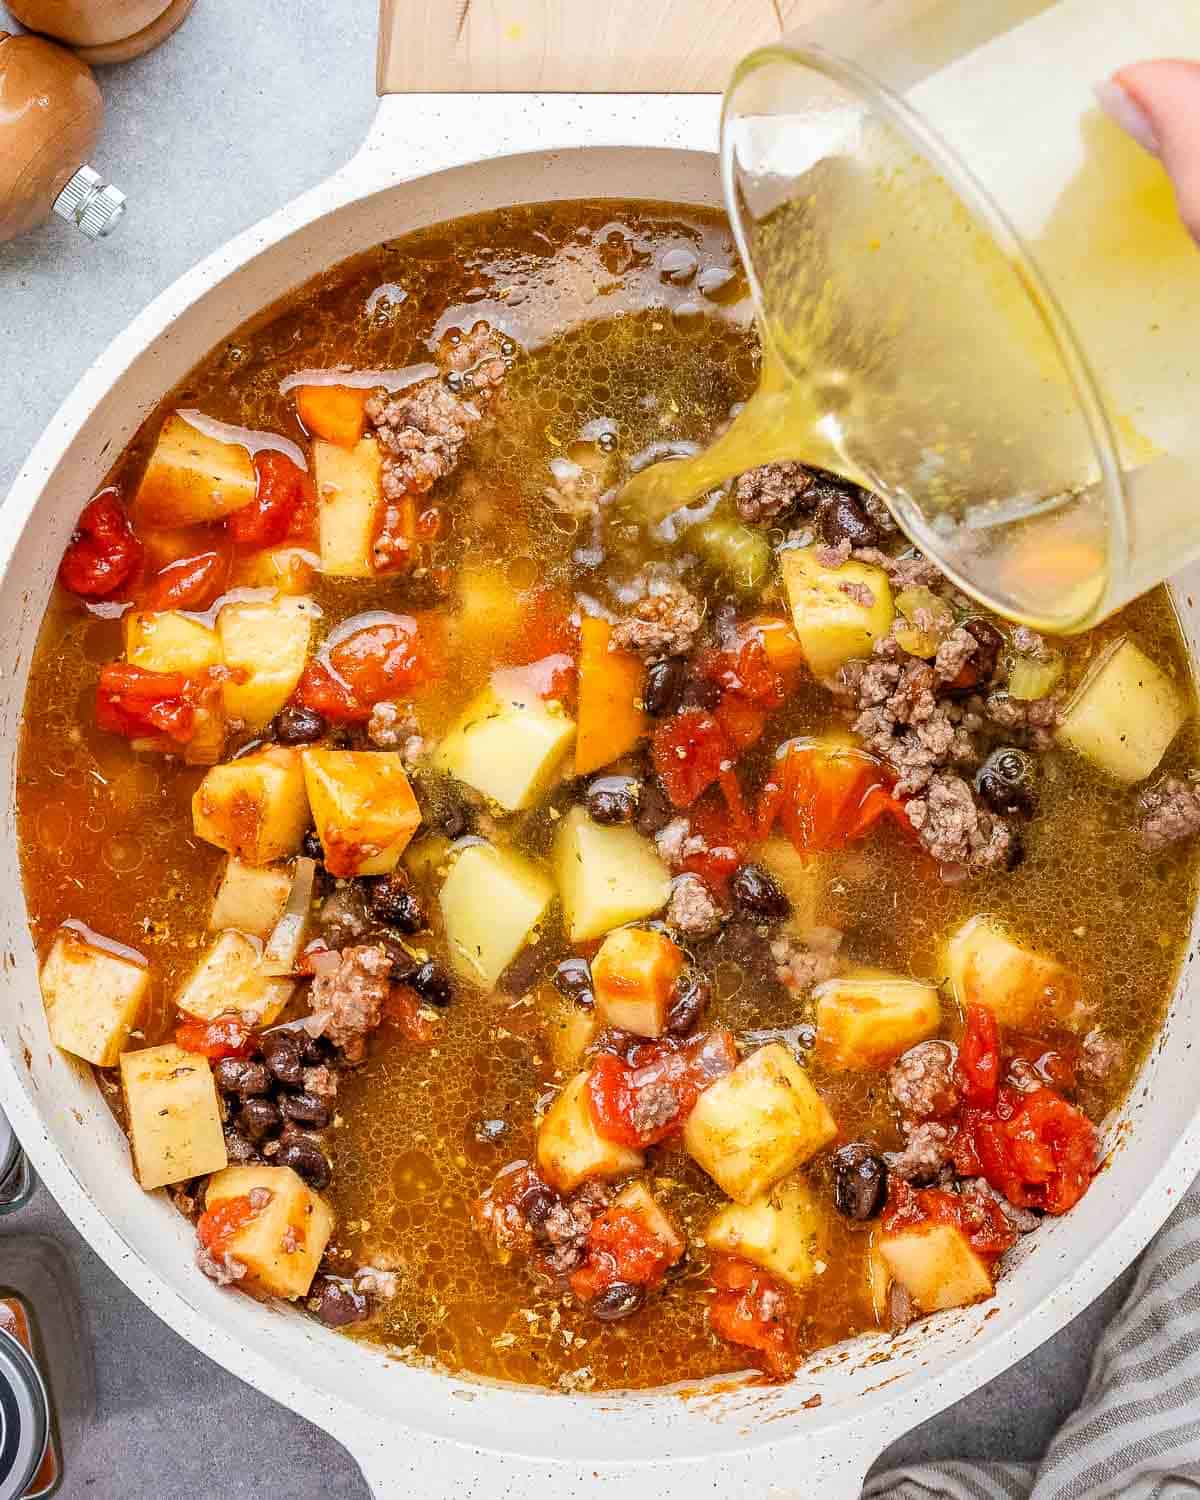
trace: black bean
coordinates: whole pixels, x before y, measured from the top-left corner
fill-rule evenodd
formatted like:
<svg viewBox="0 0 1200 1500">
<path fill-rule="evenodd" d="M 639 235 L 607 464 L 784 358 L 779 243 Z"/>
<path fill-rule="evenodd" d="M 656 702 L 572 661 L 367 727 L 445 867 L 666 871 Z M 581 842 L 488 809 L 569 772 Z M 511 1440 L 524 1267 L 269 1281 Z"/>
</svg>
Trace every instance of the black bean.
<svg viewBox="0 0 1200 1500">
<path fill-rule="evenodd" d="M 617 1281 L 610 1284 L 589 1304 L 589 1311 L 598 1319 L 605 1322 L 619 1321 L 634 1314 L 644 1305 L 645 1290 L 639 1285 Z"/>
<path fill-rule="evenodd" d="M 632 823 L 638 812 L 640 787 L 633 777 L 615 775 L 598 778 L 589 785 L 585 799 L 588 814 L 594 822 L 604 825 Z"/>
<path fill-rule="evenodd" d="M 857 495 L 841 491 L 822 504 L 818 513 L 817 522 L 823 541 L 830 546 L 836 546 L 843 541 L 848 541 L 853 548 L 866 547 L 878 547 L 883 538 L 881 531 Z"/>
<path fill-rule="evenodd" d="M 403 933 L 411 935 L 421 931 L 427 924 L 423 906 L 412 890 L 407 876 L 398 872 L 375 879 L 370 884 L 368 895 L 371 911 L 376 918 Z"/>
<path fill-rule="evenodd" d="M 594 1004 L 594 994 L 589 962 L 585 957 L 571 956 L 562 960 L 554 970 L 553 983 L 560 994 L 586 1008 L 590 1009 Z"/>
<path fill-rule="evenodd" d="M 308 830 L 304 834 L 301 845 L 301 854 L 322 863 L 324 854 L 323 846 L 314 828 Z"/>
<path fill-rule="evenodd" d="M 277 1104 L 267 1099 L 259 1098 L 252 1098 L 245 1103 L 236 1118 L 237 1127 L 252 1141 L 258 1142 L 279 1131 L 282 1124 L 282 1116 Z"/>
<path fill-rule="evenodd" d="M 835 1203 L 839 1212 L 848 1218 L 861 1221 L 874 1217 L 882 1208 L 887 1192 L 887 1169 L 882 1157 L 865 1142 L 853 1142 L 842 1147 L 834 1154 L 835 1192 Z"/>
<path fill-rule="evenodd" d="M 677 1038 L 683 1038 L 694 1030 L 711 999 L 711 988 L 707 980 L 693 971 L 687 969 L 676 982 L 674 989 L 674 997 L 668 1012 L 665 1027 L 666 1035 Z"/>
<path fill-rule="evenodd" d="M 297 1036 L 290 1030 L 281 1029 L 264 1033 L 261 1039 L 261 1046 L 264 1060 L 271 1073 L 280 1083 L 297 1088 L 303 1081 L 302 1045 Z"/>
<path fill-rule="evenodd" d="M 217 1086 L 225 1092 L 244 1097 L 263 1095 L 269 1092 L 272 1080 L 268 1069 L 260 1062 L 231 1057 L 222 1059 L 213 1067 Z"/>
<path fill-rule="evenodd" d="M 976 775 L 975 787 L 980 797 L 992 811 L 1005 815 L 1031 815 L 1036 809 L 1036 791 L 1037 769 L 1035 760 L 1029 753 L 1015 747 L 1001 747 L 992 751 Z"/>
<path fill-rule="evenodd" d="M 995 676 L 1001 652 L 1005 644 L 1003 636 L 996 626 L 982 617 L 974 617 L 963 621 L 962 628 L 975 639 L 977 646 L 973 654 L 964 663 L 956 678 L 945 686 L 944 691 L 951 696 L 961 696 L 973 692 L 989 683 Z"/>
<path fill-rule="evenodd" d="M 393 983 L 404 983 L 411 984 L 414 976 L 421 964 L 397 942 L 385 938 L 380 940 L 391 959 L 391 967 L 389 976 Z"/>
<path fill-rule="evenodd" d="M 352 1283 L 345 1279 L 319 1276 L 313 1282 L 307 1302 L 308 1307 L 324 1325 L 335 1328 L 343 1327 L 367 1318 L 370 1314 L 370 1304 L 366 1295 L 354 1288 Z"/>
<path fill-rule="evenodd" d="M 272 1159 L 274 1164 L 291 1168 L 313 1188 L 318 1191 L 327 1186 L 331 1178 L 331 1168 L 325 1155 L 314 1143 L 303 1137 L 294 1137 L 283 1142 Z"/>
<path fill-rule="evenodd" d="M 642 691 L 643 709 L 648 716 L 656 718 L 664 717 L 675 710 L 685 682 L 687 672 L 681 658 L 670 658 L 651 665 L 647 670 Z"/>
<path fill-rule="evenodd" d="M 434 1006 L 447 1007 L 453 999 L 453 988 L 451 980 L 443 968 L 431 960 L 420 965 L 409 981 L 414 989 L 427 1001 Z"/>
<path fill-rule="evenodd" d="M 317 1066 L 328 1062 L 332 1055 L 332 1045 L 323 1037 L 312 1037 L 304 1028 L 297 1028 L 295 1033 L 300 1041 L 303 1063 L 307 1066 Z"/>
<path fill-rule="evenodd" d="M 280 744 L 292 746 L 311 743 L 321 739 L 327 731 L 326 719 L 318 712 L 302 706 L 290 705 L 282 709 L 268 727 L 267 734 Z"/>
<path fill-rule="evenodd" d="M 327 1101 L 305 1090 L 294 1093 L 281 1095 L 279 1101 L 280 1108 L 285 1118 L 315 1129 L 323 1129 L 329 1124 L 330 1112 Z"/>
<path fill-rule="evenodd" d="M 552 1188 L 538 1180 L 527 1186 L 517 1199 L 515 1207 L 536 1235 L 541 1230 L 558 1201 L 558 1196 Z"/>
<path fill-rule="evenodd" d="M 652 837 L 669 823 L 676 814 L 666 794 L 657 778 L 650 778 L 642 781 L 638 812 L 635 824 L 636 830 L 645 837 Z"/>
<path fill-rule="evenodd" d="M 252 1141 L 234 1125 L 226 1125 L 223 1132 L 229 1161 L 232 1164 L 243 1164 L 260 1162 L 262 1158 Z"/>
<path fill-rule="evenodd" d="M 790 914 L 791 906 L 789 899 L 773 876 L 759 864 L 747 863 L 739 867 L 733 876 L 730 889 L 735 902 L 740 909 L 757 918 L 766 921 L 782 920 Z"/>
</svg>

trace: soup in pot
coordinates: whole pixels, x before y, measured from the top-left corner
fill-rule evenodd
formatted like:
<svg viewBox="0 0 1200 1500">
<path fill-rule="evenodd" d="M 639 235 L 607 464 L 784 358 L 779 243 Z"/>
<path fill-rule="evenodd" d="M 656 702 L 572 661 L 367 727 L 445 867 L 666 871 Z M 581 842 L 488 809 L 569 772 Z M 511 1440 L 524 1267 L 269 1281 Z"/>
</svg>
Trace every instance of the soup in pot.
<svg viewBox="0 0 1200 1500">
<path fill-rule="evenodd" d="M 289 1299 L 328 1326 L 451 1371 L 574 1390 L 656 1386 L 731 1371 L 784 1380 L 814 1348 L 990 1296 L 1012 1246 L 1103 1184 L 1103 1131 L 1160 1024 L 1182 958 L 1195 894 L 1199 800 L 1194 687 L 1168 594 L 1158 589 L 1088 635 L 1055 641 L 984 615 L 911 549 L 876 495 L 794 462 L 758 468 L 655 526 L 621 500 L 621 482 L 649 462 L 704 444 L 754 388 L 759 359 L 746 288 L 724 219 L 699 208 L 581 201 L 509 210 L 417 232 L 335 268 L 224 341 L 153 412 L 81 513 L 48 608 L 26 695 L 17 794 L 25 886 L 52 1039 L 96 1070 L 146 1190 L 165 1189 L 197 1227 L 197 1269 L 239 1294 Z"/>
</svg>

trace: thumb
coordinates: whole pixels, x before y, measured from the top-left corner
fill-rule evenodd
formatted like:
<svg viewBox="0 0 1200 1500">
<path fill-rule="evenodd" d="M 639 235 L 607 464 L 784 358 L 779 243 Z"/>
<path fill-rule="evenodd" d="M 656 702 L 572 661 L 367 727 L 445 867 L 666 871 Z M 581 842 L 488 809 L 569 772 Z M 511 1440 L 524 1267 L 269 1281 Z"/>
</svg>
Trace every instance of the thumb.
<svg viewBox="0 0 1200 1500">
<path fill-rule="evenodd" d="M 1142 145 L 1159 156 L 1174 185 L 1180 215 L 1194 238 L 1200 239 L 1200 63 L 1180 60 L 1161 60 L 1135 64 L 1119 70 L 1111 80 L 1097 87 L 1097 96 L 1104 110 Z"/>
</svg>

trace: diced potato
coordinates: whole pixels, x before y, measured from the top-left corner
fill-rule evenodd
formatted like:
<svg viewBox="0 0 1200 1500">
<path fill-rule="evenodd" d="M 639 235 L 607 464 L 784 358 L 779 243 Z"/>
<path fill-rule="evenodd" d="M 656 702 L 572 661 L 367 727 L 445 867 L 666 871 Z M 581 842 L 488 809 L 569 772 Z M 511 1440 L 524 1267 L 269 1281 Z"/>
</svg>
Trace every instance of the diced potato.
<svg viewBox="0 0 1200 1500">
<path fill-rule="evenodd" d="M 238 1284 L 260 1292 L 293 1300 L 307 1294 L 334 1227 L 334 1215 L 327 1202 L 288 1167 L 265 1165 L 231 1166 L 212 1177 L 206 1187 L 205 1206 L 208 1211 L 231 1199 L 248 1198 L 257 1190 L 264 1190 L 270 1197 L 226 1242 L 227 1253 L 247 1268 L 247 1275 Z"/>
<path fill-rule="evenodd" d="M 666 934 L 645 929 L 626 927 L 610 932 L 591 965 L 596 1012 L 602 1024 L 645 1037 L 659 1037 L 664 1030 L 676 980 L 684 967 L 684 953 Z"/>
<path fill-rule="evenodd" d="M 318 506 L 318 532 L 322 572 L 328 575 L 347 577 L 374 577 L 373 549 L 382 507 L 382 455 L 376 440 L 367 436 L 348 449 L 319 439 L 312 446 Z"/>
<path fill-rule="evenodd" d="M 572 1073 L 581 1067 L 586 1050 L 594 1040 L 601 1027 L 594 1010 L 585 1010 L 547 985 L 539 989 L 537 997 L 538 1008 L 541 1014 L 547 1043 L 556 1068 L 564 1073 Z"/>
<path fill-rule="evenodd" d="M 591 821 L 584 809 L 577 806 L 564 818 L 556 842 L 554 859 L 568 938 L 573 944 L 601 936 L 617 926 L 653 915 L 664 907 L 670 894 L 670 873 L 650 842 L 628 826 L 600 826 Z"/>
<path fill-rule="evenodd" d="M 132 505 L 135 518 L 139 525 L 176 527 L 215 521 L 255 501 L 258 478 L 249 451 L 240 444 L 220 441 L 201 432 L 177 413 L 165 421 Z"/>
<path fill-rule="evenodd" d="M 398 751 L 344 751 L 305 749 L 302 753 L 303 772 L 314 823 L 324 851 L 324 863 L 329 873 L 342 877 L 386 874 L 394 871 L 405 848 L 421 823 L 421 813 Z"/>
<path fill-rule="evenodd" d="M 231 577 L 231 587 L 268 588 L 287 596 L 303 595 L 311 588 L 320 560 L 317 554 L 305 548 L 293 545 L 261 549 L 237 556 L 234 561 Z"/>
<path fill-rule="evenodd" d="M 575 750 L 575 775 L 586 775 L 609 764 L 631 751 L 647 731 L 648 722 L 640 702 L 645 673 L 643 662 L 632 652 L 611 649 L 612 626 L 605 620 L 585 615 L 580 624 L 581 645 L 579 671 L 578 728 Z"/>
<path fill-rule="evenodd" d="M 313 627 L 318 611 L 310 598 L 283 597 L 267 602 L 248 602 L 225 605 L 217 615 L 217 633 L 231 677 L 224 682 L 224 700 L 228 717 L 241 720 L 250 729 L 263 728 L 293 695 L 307 659 Z"/>
<path fill-rule="evenodd" d="M 351 449 L 361 439 L 365 421 L 365 406 L 371 392 L 366 388 L 338 385 L 301 386 L 296 393 L 297 413 L 306 430 L 315 437 Z"/>
<path fill-rule="evenodd" d="M 295 855 L 309 824 L 309 808 L 300 756 L 294 749 L 272 746 L 210 769 L 192 798 L 193 824 L 196 835 L 252 865 L 265 865 Z"/>
<path fill-rule="evenodd" d="M 833 1139 L 837 1132 L 836 1122 L 806 1074 L 783 1043 L 773 1043 L 750 1054 L 733 1071 L 710 1085 L 700 1096 L 684 1127 L 683 1142 L 690 1155 L 737 1203 L 750 1204 Z"/>
<path fill-rule="evenodd" d="M 593 1123 L 587 1097 L 587 1073 L 579 1073 L 569 1081 L 539 1125 L 536 1147 L 537 1164 L 542 1177 L 561 1192 L 569 1193 L 589 1178 L 615 1179 L 638 1171 L 643 1164 L 643 1154 L 639 1151 L 607 1140 L 599 1134 Z"/>
<path fill-rule="evenodd" d="M 150 990 L 150 971 L 145 965 L 93 944 L 72 927 L 59 930 L 41 969 L 41 987 L 51 1039 L 62 1049 L 99 1067 L 115 1066 L 132 1030 L 142 1022 Z"/>
<path fill-rule="evenodd" d="M 454 859 L 439 898 L 452 964 L 458 973 L 487 989 L 494 986 L 505 969 L 526 944 L 554 897 L 554 886 L 547 876 L 519 855 L 482 843 L 463 848 Z"/>
<path fill-rule="evenodd" d="M 940 1005 L 937 987 L 881 970 L 858 967 L 818 985 L 814 991 L 819 1047 L 824 1057 L 835 1067 L 868 1069 L 888 1067 L 906 1049 L 936 1034 L 940 1020 Z"/>
<path fill-rule="evenodd" d="M 806 1183 L 791 1179 L 750 1203 L 726 1205 L 707 1223 L 703 1239 L 710 1250 L 748 1260 L 793 1286 L 803 1286 L 813 1279 L 825 1229 L 823 1214 Z"/>
<path fill-rule="evenodd" d="M 525 596 L 515 588 L 502 568 L 476 562 L 465 562 L 459 570 L 457 581 L 459 590 L 460 606 L 454 625 L 458 650 L 466 660 L 494 661 L 501 650 L 515 641 L 525 621 Z"/>
<path fill-rule="evenodd" d="M 435 767 L 474 788 L 507 812 L 530 807 L 547 790 L 575 736 L 575 723 L 558 705 L 544 701 L 512 672 L 495 672 L 489 686 L 473 700 L 438 746 L 432 761 Z"/>
<path fill-rule="evenodd" d="M 964 1305 L 988 1298 L 993 1294 L 994 1286 L 989 1270 L 957 1226 L 949 1224 L 926 1224 L 883 1235 L 878 1242 L 879 1255 L 894 1279 L 905 1287 L 920 1310 L 927 1313 Z"/>
<path fill-rule="evenodd" d="M 287 978 L 268 978 L 260 968 L 261 949 L 241 932 L 231 930 L 220 933 L 174 1000 L 180 1010 L 203 1019 L 213 1019 L 222 1014 L 235 1013 L 254 1027 L 267 1025 L 279 1015 L 290 998 L 294 986 Z"/>
<path fill-rule="evenodd" d="M 195 675 L 222 664 L 224 659 L 221 642 L 214 631 L 202 623 L 176 611 L 132 611 L 124 618 L 125 652 L 128 663 L 149 671 Z"/>
<path fill-rule="evenodd" d="M 1056 735 L 1059 742 L 1066 744 L 1121 783 L 1131 784 L 1150 776 L 1189 715 L 1185 697 L 1168 676 L 1131 641 L 1125 638 L 1096 663 L 1070 701 Z"/>
<path fill-rule="evenodd" d="M 753 856 L 776 880 L 791 904 L 791 911 L 785 922 L 786 930 L 802 940 L 817 927 L 825 924 L 827 895 L 831 876 L 831 860 L 826 854 L 801 855 L 788 839 L 776 836 L 768 839 Z"/>
<path fill-rule="evenodd" d="M 980 916 L 969 919 L 947 940 L 943 955 L 947 978 L 956 1000 L 963 1007 L 977 1003 L 991 1010 L 1002 1025 L 1022 1029 L 1053 1021 L 1070 1026 L 1077 1016 L 1080 987 L 1078 977 L 1058 961 L 1020 944 L 995 920 Z"/>
<path fill-rule="evenodd" d="M 889 633 L 894 617 L 892 590 L 886 574 L 881 569 L 850 560 L 833 570 L 820 564 L 815 548 L 789 548 L 780 553 L 780 566 L 796 632 L 813 675 L 819 678 L 830 677 L 850 659 L 870 656 L 874 643 Z M 863 589 L 873 601 L 868 604 L 852 596 Z"/>
<path fill-rule="evenodd" d="M 613 1199 L 612 1207 L 625 1210 L 637 1216 L 649 1231 L 665 1244 L 671 1252 L 671 1263 L 677 1261 L 684 1253 L 686 1242 L 668 1215 L 654 1197 L 645 1182 L 639 1180 L 628 1183 Z"/>
<path fill-rule="evenodd" d="M 254 867 L 230 856 L 215 897 L 208 924 L 210 931 L 219 932 L 231 928 L 265 941 L 283 912 L 291 886 L 291 876 L 286 869 L 271 867 Z"/>
<path fill-rule="evenodd" d="M 183 758 L 187 764 L 212 766 L 218 763 L 223 755 L 228 724 L 224 706 L 223 687 L 219 680 L 202 683 L 195 693 L 195 710 L 192 736 L 184 747 Z M 169 741 L 161 747 L 170 753 L 177 752 L 178 747 Z"/>
<path fill-rule="evenodd" d="M 127 1125 L 130 1133 L 134 1171 L 141 1186 L 148 1190 L 222 1170 L 228 1162 L 213 1072 L 207 1059 L 170 1043 L 150 1048 L 123 1052 L 119 1059 Z"/>
</svg>

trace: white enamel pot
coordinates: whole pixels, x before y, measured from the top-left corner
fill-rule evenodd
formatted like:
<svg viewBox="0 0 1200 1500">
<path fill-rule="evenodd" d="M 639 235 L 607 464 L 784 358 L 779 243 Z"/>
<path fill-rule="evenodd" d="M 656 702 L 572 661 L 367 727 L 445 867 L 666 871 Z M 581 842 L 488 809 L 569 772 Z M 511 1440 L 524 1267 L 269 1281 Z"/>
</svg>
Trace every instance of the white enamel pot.
<svg viewBox="0 0 1200 1500">
<path fill-rule="evenodd" d="M 333 262 L 419 226 L 509 204 L 579 197 L 642 197 L 718 205 L 716 96 L 518 95 L 384 97 L 366 145 L 341 172 L 216 252 L 157 298 L 87 371 L 29 457 L 0 513 L 0 739 L 8 788 L 2 840 L 0 1087 L 5 1108 L 42 1179 L 95 1251 L 171 1328 L 235 1374 L 328 1431 L 354 1454 L 376 1495 L 441 1500 L 530 1496 L 552 1481 L 555 1494 L 695 1500 L 695 1496 L 855 1496 L 869 1465 L 896 1436 L 982 1385 L 1046 1340 L 1089 1303 L 1142 1249 L 1187 1187 L 1200 1151 L 1200 1107 L 1191 1049 L 1200 997 L 1189 955 L 1165 1027 L 1112 1134 L 1112 1162 L 1077 1209 L 1026 1240 L 992 1302 L 931 1319 L 900 1337 L 872 1336 L 819 1354 L 787 1386 L 680 1394 L 568 1395 L 474 1383 L 399 1363 L 382 1352 L 334 1335 L 292 1310 L 222 1291 L 194 1269 L 192 1230 L 160 1194 L 143 1194 L 130 1173 L 125 1141 L 89 1076 L 48 1041 L 19 873 L 12 794 L 17 733 L 28 667 L 59 558 L 82 503 L 161 394 L 242 321 Z M 1193 654 L 1200 634 L 1199 573 L 1179 581 L 1175 595 Z"/>
</svg>

